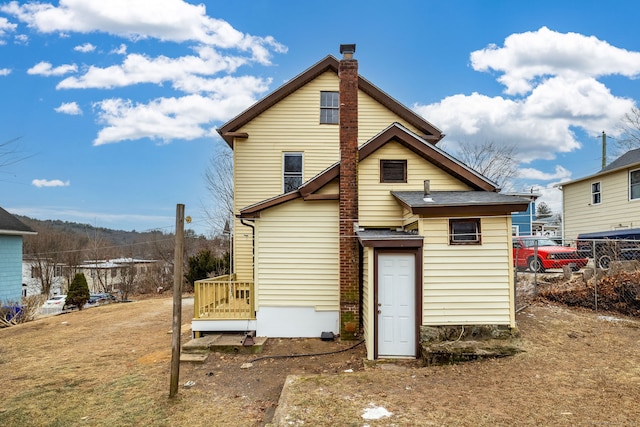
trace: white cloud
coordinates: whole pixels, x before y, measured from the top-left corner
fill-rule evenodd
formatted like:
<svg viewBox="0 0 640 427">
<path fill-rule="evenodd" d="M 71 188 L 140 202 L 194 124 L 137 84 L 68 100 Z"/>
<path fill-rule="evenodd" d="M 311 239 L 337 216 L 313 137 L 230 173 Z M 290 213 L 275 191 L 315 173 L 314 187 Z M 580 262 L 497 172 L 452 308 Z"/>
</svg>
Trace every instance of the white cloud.
<svg viewBox="0 0 640 427">
<path fill-rule="evenodd" d="M 39 188 L 46 187 L 61 187 L 70 186 L 70 181 L 64 181 L 56 179 L 52 180 L 40 179 L 35 179 L 32 181 L 32 185 Z"/>
<path fill-rule="evenodd" d="M 448 145 L 455 149 L 456 142 L 481 143 L 490 141 L 517 146 L 518 161 L 526 163 L 539 159 L 552 161 L 558 153 L 572 152 L 581 146 L 574 133 L 577 128 L 595 136 L 605 129 L 614 137 L 619 130 L 619 120 L 635 105 L 634 100 L 616 96 L 597 78 L 615 74 L 634 78 L 640 71 L 640 53 L 617 48 L 595 38 L 573 33 L 562 34 L 543 27 L 537 31 L 508 36 L 502 48 L 494 45 L 471 53 L 472 67 L 478 71 L 498 71 L 498 81 L 505 85 L 505 96 L 491 97 L 476 93 L 469 95 L 459 94 L 450 96 L 437 103 L 426 105 L 413 105 L 416 111 L 437 125 L 447 136 Z"/>
<path fill-rule="evenodd" d="M 0 69 L 0 76 L 5 76 L 9 75 L 12 71 L 11 69 L 7 68 L 4 68 Z"/>
<path fill-rule="evenodd" d="M 32 75 L 55 76 L 59 76 L 73 72 L 77 72 L 77 66 L 74 64 L 67 64 L 56 67 L 52 67 L 53 64 L 43 61 L 34 66 L 27 70 L 27 73 Z"/>
<path fill-rule="evenodd" d="M 567 180 L 571 178 L 571 172 L 560 165 L 556 165 L 554 173 L 549 173 L 543 172 L 533 168 L 521 168 L 518 172 L 518 176 L 523 179 L 536 180 L 540 181 L 563 180 Z"/>
<path fill-rule="evenodd" d="M 119 47 L 114 49 L 111 51 L 109 52 L 112 54 L 125 55 L 127 51 L 127 45 L 121 43 Z"/>
<path fill-rule="evenodd" d="M 72 115 L 81 115 L 82 111 L 78 104 L 75 102 L 72 102 L 68 103 L 63 103 L 58 107 L 54 109 L 57 112 Z"/>
<path fill-rule="evenodd" d="M 111 0 L 107 2 L 99 0 L 59 0 L 59 7 L 49 3 L 31 3 L 23 4 L 13 1 L 0 7 L 1 11 L 12 15 L 32 28 L 44 33 L 63 32 L 77 32 L 81 33 L 102 32 L 135 40 L 149 38 L 154 38 L 165 41 L 183 42 L 189 41 L 226 49 L 235 49 L 250 52 L 253 60 L 263 64 L 270 63 L 271 51 L 285 52 L 286 48 L 271 37 L 257 37 L 237 31 L 226 21 L 209 17 L 203 4 L 195 5 L 179 0 Z"/>
<path fill-rule="evenodd" d="M 22 45 L 24 45 L 25 46 L 29 44 L 29 37 L 25 34 L 19 34 L 15 36 L 14 39 L 15 44 Z"/>
<path fill-rule="evenodd" d="M 4 36 L 5 38 L 9 32 L 13 32 L 17 28 L 17 24 L 14 24 L 10 22 L 5 18 L 4 17 L 0 17 L 0 45 L 6 44 L 7 43 L 3 40 Z"/>
<path fill-rule="evenodd" d="M 100 145 L 128 140 L 148 138 L 166 143 L 174 139 L 181 139 L 190 140 L 212 134 L 212 130 L 205 127 L 212 122 L 227 120 L 255 102 L 251 91 L 246 91 L 223 97 L 192 95 L 176 98 L 160 98 L 144 104 L 121 99 L 109 99 L 94 104 L 94 108 L 98 111 L 100 122 L 106 126 L 100 130 L 93 144 Z"/>
<path fill-rule="evenodd" d="M 112 88 L 144 83 L 151 83 L 160 84 L 166 81 L 174 82 L 174 86 L 183 87 L 191 87 L 192 93 L 200 90 L 179 82 L 195 75 L 212 75 L 223 71 L 229 73 L 234 72 L 239 66 L 244 64 L 246 60 L 239 57 L 225 57 L 208 47 L 202 47 L 197 49 L 198 56 L 189 55 L 176 58 L 171 58 L 164 56 L 160 56 L 153 58 L 140 54 L 129 54 L 121 65 L 115 65 L 104 68 L 92 66 L 82 75 L 77 77 L 69 77 L 63 80 L 57 85 L 58 89 Z"/>
<path fill-rule="evenodd" d="M 74 47 L 74 51 L 82 52 L 83 53 L 87 53 L 95 51 L 96 48 L 97 47 L 90 43 L 84 43 L 84 44 Z"/>
<path fill-rule="evenodd" d="M 574 79 L 586 76 L 596 77 L 612 75 L 622 75 L 632 78 L 640 75 L 640 52 L 633 52 L 615 47 L 594 37 L 571 32 L 561 33 L 550 30 L 545 26 L 536 31 L 510 35 L 505 40 L 503 48 L 493 45 L 471 53 L 471 64 L 476 71 L 487 71 L 494 70 L 504 74 L 497 80 L 505 85 L 507 94 L 525 94 L 538 84 L 537 80 L 546 76 L 563 76 L 569 79 Z"/>
</svg>

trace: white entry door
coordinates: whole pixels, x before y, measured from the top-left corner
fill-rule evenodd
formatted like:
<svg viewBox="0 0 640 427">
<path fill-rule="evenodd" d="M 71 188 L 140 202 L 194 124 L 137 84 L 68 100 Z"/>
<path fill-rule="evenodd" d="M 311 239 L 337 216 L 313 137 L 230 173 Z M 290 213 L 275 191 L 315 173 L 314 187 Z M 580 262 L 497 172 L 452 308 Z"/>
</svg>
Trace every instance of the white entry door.
<svg viewBox="0 0 640 427">
<path fill-rule="evenodd" d="M 416 357 L 415 297 L 416 293 L 415 284 L 415 258 L 413 254 L 378 254 L 378 261 L 378 357 Z"/>
</svg>

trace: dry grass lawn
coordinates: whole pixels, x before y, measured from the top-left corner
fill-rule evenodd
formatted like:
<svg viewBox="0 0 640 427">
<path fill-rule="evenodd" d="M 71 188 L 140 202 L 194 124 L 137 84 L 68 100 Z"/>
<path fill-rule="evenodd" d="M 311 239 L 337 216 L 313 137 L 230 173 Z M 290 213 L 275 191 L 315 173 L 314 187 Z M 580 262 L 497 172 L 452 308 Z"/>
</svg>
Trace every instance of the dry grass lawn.
<svg viewBox="0 0 640 427">
<path fill-rule="evenodd" d="M 387 426 L 422 425 L 452 426 L 605 425 L 640 426 L 640 323 L 635 319 L 618 317 L 618 321 L 587 310 L 539 303 L 530 306 L 517 315 L 525 353 L 509 358 L 450 366 L 422 368 L 411 364 L 390 366 L 381 364 L 364 369 L 362 347 L 332 356 L 306 358 L 261 360 L 242 370 L 241 365 L 256 358 L 252 355 L 211 355 L 204 365 L 182 365 L 179 396 L 175 401 L 168 400 L 172 305 L 170 297 L 125 304 L 115 304 L 44 319 L 0 330 L 0 426 L 259 426 L 270 420 L 286 375 L 297 374 L 297 379 L 289 382 L 276 419 L 283 425 L 322 425 Z M 265 355 L 345 348 L 345 343 L 275 340 L 265 348 Z M 392 415 L 366 420 L 362 417 L 367 409 L 383 408 Z M 190 300 L 184 300 L 183 324 L 188 324 L 192 308 Z M 192 388 L 182 386 L 189 380 L 196 382 Z M 183 333 L 183 342 L 191 337 L 188 330 Z"/>
</svg>

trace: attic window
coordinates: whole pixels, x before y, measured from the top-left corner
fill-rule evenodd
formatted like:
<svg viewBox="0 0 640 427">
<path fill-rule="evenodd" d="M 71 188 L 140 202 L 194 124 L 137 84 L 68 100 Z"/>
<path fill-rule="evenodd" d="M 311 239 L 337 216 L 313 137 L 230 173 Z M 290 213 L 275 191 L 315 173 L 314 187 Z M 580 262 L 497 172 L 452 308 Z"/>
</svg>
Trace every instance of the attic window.
<svg viewBox="0 0 640 427">
<path fill-rule="evenodd" d="M 449 219 L 449 243 L 452 245 L 460 245 L 481 244 L 480 219 L 478 218 L 471 219 Z"/>
<path fill-rule="evenodd" d="M 303 157 L 302 153 L 284 153 L 283 160 L 283 192 L 286 193 L 298 189 L 302 184 L 303 172 L 302 174 L 303 166 Z"/>
<path fill-rule="evenodd" d="M 321 91 L 320 114 L 320 124 L 339 124 L 339 92 Z"/>
<path fill-rule="evenodd" d="M 380 160 L 380 183 L 407 183 L 407 160 Z"/>
</svg>

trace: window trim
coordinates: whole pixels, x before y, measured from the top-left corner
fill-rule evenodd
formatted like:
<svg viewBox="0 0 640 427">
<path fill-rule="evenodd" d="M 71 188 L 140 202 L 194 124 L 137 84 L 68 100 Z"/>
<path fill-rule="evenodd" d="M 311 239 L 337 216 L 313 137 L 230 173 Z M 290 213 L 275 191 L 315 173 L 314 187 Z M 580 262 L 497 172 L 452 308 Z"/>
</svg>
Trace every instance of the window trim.
<svg viewBox="0 0 640 427">
<path fill-rule="evenodd" d="M 320 91 L 320 111 L 319 124 L 328 124 L 335 125 L 339 124 L 339 107 L 340 103 L 339 98 L 339 92 L 335 91 Z M 336 105 L 323 105 L 324 96 L 322 95 L 326 93 L 333 94 L 336 96 Z M 332 111 L 331 118 L 336 121 L 331 121 L 324 118 L 323 112 Z M 332 97 L 332 101 L 334 100 Z"/>
<path fill-rule="evenodd" d="M 640 200 L 640 196 L 633 198 L 632 197 L 632 188 L 631 175 L 635 172 L 640 173 L 640 169 L 635 169 L 633 170 L 629 170 L 628 177 L 628 193 L 629 201 L 631 201 Z M 633 185 L 636 186 L 640 187 L 640 182 L 635 184 Z"/>
<path fill-rule="evenodd" d="M 482 245 L 481 218 L 465 218 L 463 219 L 449 219 L 449 245 Z M 454 224 L 462 224 L 464 223 L 472 223 L 476 225 L 475 238 L 472 240 L 458 240 L 455 238 L 458 234 L 454 233 Z"/>
<path fill-rule="evenodd" d="M 300 186 L 304 181 L 304 152 L 282 152 L 282 192 L 285 193 L 292 191 L 300 187 L 299 186 L 293 189 L 286 190 L 286 178 L 298 177 L 297 172 L 295 175 L 291 173 L 288 174 L 285 169 L 286 159 L 287 156 L 291 156 L 295 155 L 300 157 L 301 161 L 301 166 L 299 174 L 300 182 Z"/>
<path fill-rule="evenodd" d="M 598 205 L 602 203 L 602 185 L 601 181 L 595 181 L 597 182 L 593 182 L 590 184 L 591 194 L 591 205 Z M 597 184 L 597 190 L 594 190 L 594 186 L 596 186 Z M 596 200 L 597 197 L 597 202 Z"/>
<path fill-rule="evenodd" d="M 407 183 L 407 171 L 408 167 L 406 159 L 380 159 L 380 183 Z M 385 179 L 384 171 L 385 171 L 384 164 L 402 164 L 403 168 L 403 180 L 395 179 Z"/>
</svg>

